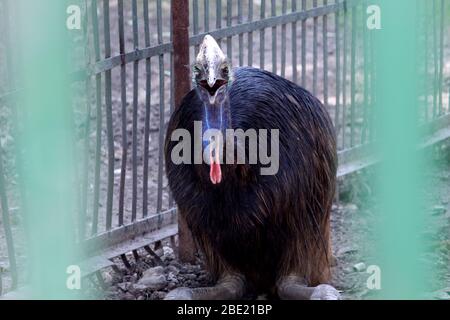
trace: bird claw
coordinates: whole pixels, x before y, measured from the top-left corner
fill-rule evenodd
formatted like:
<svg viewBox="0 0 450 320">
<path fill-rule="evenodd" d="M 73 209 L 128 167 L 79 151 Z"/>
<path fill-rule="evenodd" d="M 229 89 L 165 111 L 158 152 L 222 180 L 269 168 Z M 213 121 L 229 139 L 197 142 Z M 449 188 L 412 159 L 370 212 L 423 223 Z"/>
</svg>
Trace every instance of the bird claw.
<svg viewBox="0 0 450 320">
<path fill-rule="evenodd" d="M 164 299 L 165 300 L 193 300 L 193 293 L 192 289 L 184 287 L 179 287 L 181 288 L 177 288 L 169 292 Z"/>
<path fill-rule="evenodd" d="M 341 298 L 339 291 L 337 290 L 333 287 L 329 285 L 323 284 L 321 284 L 315 288 L 312 294 L 310 299 L 313 300 L 340 300 Z"/>
</svg>

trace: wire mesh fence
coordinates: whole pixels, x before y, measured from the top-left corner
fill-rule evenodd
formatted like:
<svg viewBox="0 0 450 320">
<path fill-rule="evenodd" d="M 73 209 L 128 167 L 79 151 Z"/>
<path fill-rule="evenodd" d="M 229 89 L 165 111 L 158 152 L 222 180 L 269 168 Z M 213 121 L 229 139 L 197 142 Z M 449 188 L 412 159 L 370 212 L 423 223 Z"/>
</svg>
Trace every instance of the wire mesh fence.
<svg viewBox="0 0 450 320">
<path fill-rule="evenodd" d="M 176 207 L 170 195 L 164 173 L 163 145 L 166 125 L 174 107 L 174 72 L 171 15 L 171 0 L 78 0 L 83 13 L 83 30 L 72 36 L 74 60 L 74 93 L 73 110 L 77 139 L 79 183 L 79 211 L 78 232 L 80 241 L 86 240 L 93 252 L 145 233 L 150 233 L 176 222 Z M 193 61 L 204 35 L 209 34 L 216 38 L 234 66 L 248 65 L 272 71 L 304 87 L 315 94 L 324 103 L 335 124 L 341 158 L 346 160 L 348 153 L 362 161 L 365 155 L 356 151 L 374 141 L 372 92 L 376 86 L 376 67 L 374 60 L 373 32 L 367 28 L 369 0 L 190 0 L 189 56 Z M 0 0 L 0 7 L 0 45 L 0 198 L 2 214 L 0 232 L 0 276 L 8 291 L 17 287 L 20 262 L 25 258 L 20 219 L 21 210 L 17 168 L 20 156 L 15 137 L 20 127 L 15 120 L 15 100 L 21 89 L 14 76 L 13 63 L 20 49 L 14 45 L 15 21 L 19 13 L 14 10 L 14 0 Z M 447 125 L 450 108 L 450 38 L 450 2 L 445 0 L 416 1 L 422 12 L 420 32 L 424 50 L 421 65 L 421 121 L 428 124 L 437 119 Z"/>
</svg>

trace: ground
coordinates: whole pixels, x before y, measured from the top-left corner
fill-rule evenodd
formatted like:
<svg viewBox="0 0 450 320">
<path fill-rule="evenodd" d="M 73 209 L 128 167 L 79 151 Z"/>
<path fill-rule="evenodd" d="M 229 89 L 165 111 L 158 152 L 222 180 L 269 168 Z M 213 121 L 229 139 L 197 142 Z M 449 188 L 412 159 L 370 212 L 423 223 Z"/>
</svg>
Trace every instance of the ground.
<svg viewBox="0 0 450 320">
<path fill-rule="evenodd" d="M 374 246 L 375 235 L 373 227 L 376 216 L 377 205 L 373 189 L 373 181 L 374 169 L 367 169 L 348 177 L 340 182 L 340 202 L 333 205 L 332 214 L 332 234 L 333 252 L 336 259 L 336 265 L 333 269 L 333 278 L 332 283 L 341 293 L 343 299 L 376 299 L 378 291 L 368 289 L 366 283 L 369 275 L 366 271 L 368 266 L 376 264 Z M 181 286 L 192 288 L 211 285 L 211 279 L 203 267 L 201 259 L 195 265 L 179 263 L 176 258 L 170 244 L 167 240 L 154 250 L 158 257 L 144 255 L 136 262 L 131 254 L 128 259 L 132 262 L 132 269 L 126 269 L 120 259 L 116 261 L 122 273 L 121 275 L 112 270 L 103 270 L 106 288 L 104 298 L 108 299 L 155 300 L 164 298 L 168 291 Z M 429 279 L 428 292 L 424 293 L 424 298 L 441 299 L 450 300 L 450 271 L 448 267 L 450 256 L 450 160 L 449 146 L 431 148 L 437 157 L 436 166 L 430 167 L 426 176 L 433 188 L 425 189 L 427 224 L 423 228 L 427 250 L 424 256 L 432 269 L 439 270 L 438 276 Z M 90 286 L 89 294 L 99 294 L 94 285 Z M 246 299 L 265 299 L 265 296 L 255 297 L 247 296 Z"/>
</svg>

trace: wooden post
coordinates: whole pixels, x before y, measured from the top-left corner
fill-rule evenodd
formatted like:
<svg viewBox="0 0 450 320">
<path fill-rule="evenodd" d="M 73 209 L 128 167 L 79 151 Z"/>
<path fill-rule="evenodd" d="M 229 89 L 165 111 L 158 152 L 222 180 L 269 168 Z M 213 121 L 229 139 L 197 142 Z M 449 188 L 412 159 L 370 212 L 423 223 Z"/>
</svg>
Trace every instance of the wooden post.
<svg viewBox="0 0 450 320">
<path fill-rule="evenodd" d="M 174 98 L 175 108 L 179 107 L 183 98 L 190 90 L 189 54 L 189 0 L 172 0 L 171 4 L 172 20 L 173 63 Z M 183 217 L 181 212 L 178 212 L 178 233 L 179 237 L 178 252 L 179 259 L 184 262 L 194 262 L 195 258 L 195 245 L 191 234 Z"/>
</svg>

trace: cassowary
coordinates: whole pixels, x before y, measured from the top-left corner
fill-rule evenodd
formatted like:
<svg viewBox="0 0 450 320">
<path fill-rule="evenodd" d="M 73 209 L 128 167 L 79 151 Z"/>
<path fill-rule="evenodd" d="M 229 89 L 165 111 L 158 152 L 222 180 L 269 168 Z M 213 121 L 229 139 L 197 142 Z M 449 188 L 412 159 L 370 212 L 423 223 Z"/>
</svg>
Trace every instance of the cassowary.
<svg viewBox="0 0 450 320">
<path fill-rule="evenodd" d="M 337 162 L 335 135 L 332 123 L 322 103 L 306 90 L 289 81 L 269 72 L 249 67 L 231 69 L 229 62 L 214 39 L 206 35 L 192 69 L 192 77 L 195 88 L 187 94 L 170 119 L 165 147 L 166 171 L 170 188 L 179 210 L 205 260 L 206 265 L 217 284 L 212 288 L 178 288 L 168 294 L 166 299 L 238 299 L 248 292 L 271 294 L 282 299 L 338 299 L 340 294 L 329 284 L 330 278 L 330 212 L 335 189 Z M 269 129 L 266 139 L 272 138 L 271 129 L 278 129 L 278 149 L 268 147 L 267 152 L 278 152 L 278 171 L 273 174 L 261 174 L 262 161 L 248 162 L 252 151 L 247 140 L 236 143 L 233 150 L 226 150 L 225 142 L 216 141 L 216 148 L 205 148 L 205 141 L 194 132 L 195 122 L 201 122 L 203 131 L 214 129 L 224 133 L 230 129 L 254 130 Z M 178 129 L 191 134 L 191 163 L 173 161 L 174 150 L 180 141 L 171 135 Z M 230 163 L 218 157 L 221 145 L 223 154 L 245 149 L 245 161 Z M 194 163 L 196 141 L 200 145 L 206 161 Z"/>
</svg>

